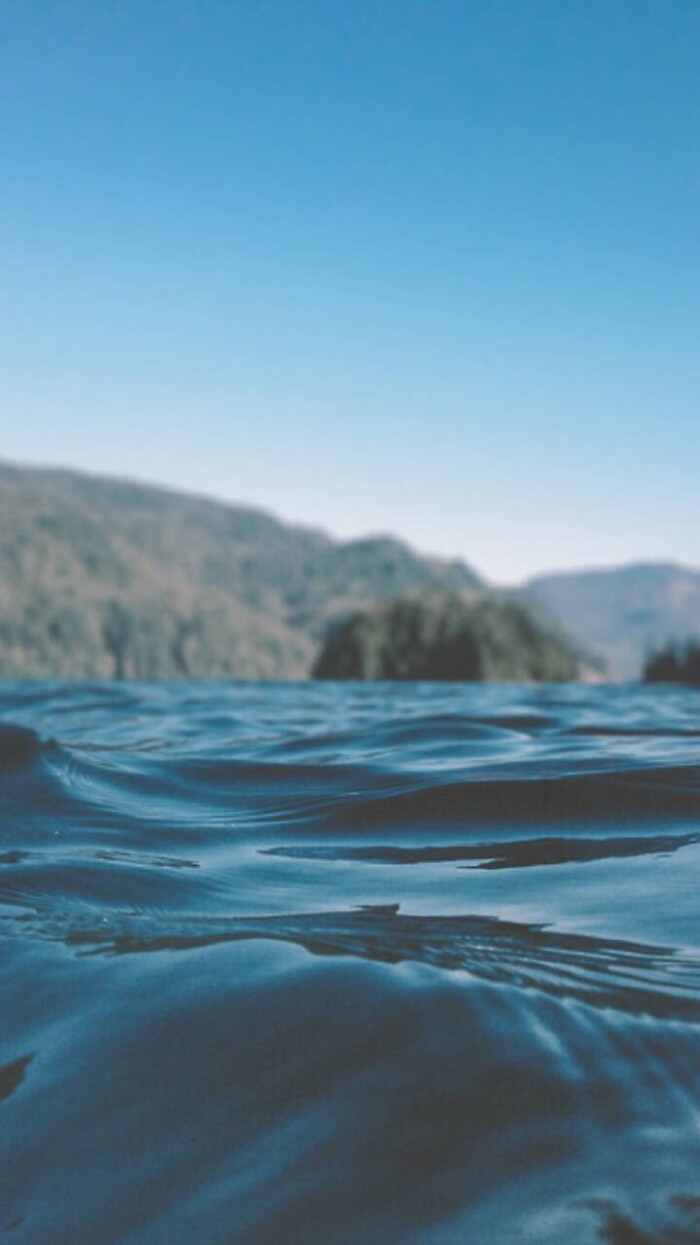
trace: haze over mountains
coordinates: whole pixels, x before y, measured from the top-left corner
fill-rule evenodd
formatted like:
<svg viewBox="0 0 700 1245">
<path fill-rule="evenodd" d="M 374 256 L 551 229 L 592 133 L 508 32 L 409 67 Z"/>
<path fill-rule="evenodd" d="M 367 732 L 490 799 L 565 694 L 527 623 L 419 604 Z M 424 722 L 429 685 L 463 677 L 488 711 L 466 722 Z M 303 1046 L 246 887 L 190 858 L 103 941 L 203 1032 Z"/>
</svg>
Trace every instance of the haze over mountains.
<svg viewBox="0 0 700 1245">
<path fill-rule="evenodd" d="M 566 572 L 533 578 L 524 587 L 522 598 L 556 620 L 566 632 L 604 659 L 610 673 L 616 678 L 633 679 L 638 677 L 646 659 L 652 652 L 670 642 L 681 642 L 700 635 L 700 571 L 670 563 L 639 563 L 618 568 Z"/>
<path fill-rule="evenodd" d="M 468 601 L 501 595 L 464 562 L 421 556 L 397 539 L 383 536 L 340 542 L 319 531 L 286 524 L 259 510 L 186 495 L 154 487 L 71 472 L 0 465 L 0 675 L 69 678 L 121 677 L 136 678 L 308 678 L 328 627 L 359 609 L 402 597 L 456 595 Z M 700 633 L 700 572 L 680 567 L 651 565 L 539 577 L 516 591 L 516 596 L 555 628 L 568 633 L 577 647 L 602 657 L 614 677 L 636 677 L 647 650 L 668 640 Z"/>
</svg>

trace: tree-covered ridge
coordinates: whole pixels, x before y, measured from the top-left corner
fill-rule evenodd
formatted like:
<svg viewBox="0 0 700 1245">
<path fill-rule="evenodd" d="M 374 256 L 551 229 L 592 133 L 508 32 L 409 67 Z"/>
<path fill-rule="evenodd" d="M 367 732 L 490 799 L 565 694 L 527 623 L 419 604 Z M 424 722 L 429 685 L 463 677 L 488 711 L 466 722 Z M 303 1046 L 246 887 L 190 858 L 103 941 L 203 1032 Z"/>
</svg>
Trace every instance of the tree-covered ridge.
<svg viewBox="0 0 700 1245">
<path fill-rule="evenodd" d="M 307 678 L 328 623 L 368 603 L 416 591 L 473 591 L 481 582 L 465 564 L 424 557 L 389 536 L 340 543 L 319 531 L 290 525 L 254 508 L 226 504 L 148 486 L 67 472 L 0 466 L 0 676 L 79 678 Z"/>
<path fill-rule="evenodd" d="M 680 682 L 700 686 L 700 641 L 687 641 L 681 644 L 672 643 L 651 654 L 644 666 L 644 679 L 648 682 Z"/>
</svg>

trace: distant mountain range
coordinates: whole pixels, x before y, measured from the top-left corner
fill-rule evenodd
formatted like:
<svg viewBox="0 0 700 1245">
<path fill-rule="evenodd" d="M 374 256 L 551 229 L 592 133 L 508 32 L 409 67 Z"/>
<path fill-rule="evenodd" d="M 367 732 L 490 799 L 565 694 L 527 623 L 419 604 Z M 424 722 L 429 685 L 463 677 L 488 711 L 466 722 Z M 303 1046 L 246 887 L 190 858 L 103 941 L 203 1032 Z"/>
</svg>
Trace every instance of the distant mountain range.
<svg viewBox="0 0 700 1245">
<path fill-rule="evenodd" d="M 464 562 L 422 556 L 400 541 L 386 535 L 341 543 L 319 531 L 286 524 L 266 513 L 154 487 L 60 470 L 0 466 L 0 676 L 79 678 L 199 678 L 222 677 L 285 679 L 309 677 L 328 630 L 358 610 L 403 598 L 516 599 L 551 630 L 570 637 L 577 651 L 601 657 L 614 677 L 637 677 L 646 652 L 668 641 L 700 636 L 700 572 L 672 565 L 646 565 L 539 577 L 508 593 L 492 588 Z"/>
<path fill-rule="evenodd" d="M 649 654 L 666 644 L 700 637 L 700 571 L 670 563 L 640 563 L 614 569 L 575 571 L 532 578 L 519 593 L 520 599 L 537 609 L 543 618 L 554 619 L 568 635 L 604 660 L 611 676 L 623 679 L 637 679 Z"/>
</svg>

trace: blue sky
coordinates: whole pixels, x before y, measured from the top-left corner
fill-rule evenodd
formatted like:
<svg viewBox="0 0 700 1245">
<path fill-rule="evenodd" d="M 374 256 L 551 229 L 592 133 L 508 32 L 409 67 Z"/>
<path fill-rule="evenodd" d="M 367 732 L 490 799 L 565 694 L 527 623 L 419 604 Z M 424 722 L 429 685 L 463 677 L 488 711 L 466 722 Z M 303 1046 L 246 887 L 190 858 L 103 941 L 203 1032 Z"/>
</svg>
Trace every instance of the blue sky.
<svg viewBox="0 0 700 1245">
<path fill-rule="evenodd" d="M 2 394 L 0 457 L 129 475 L 260 505 L 345 536 L 389 529 L 426 550 L 463 556 L 496 581 L 514 580 L 535 570 L 659 557 L 700 564 L 698 369 L 698 157 L 700 10 L 697 0 L 107 0 L 0 0 L 0 283 Z"/>
</svg>

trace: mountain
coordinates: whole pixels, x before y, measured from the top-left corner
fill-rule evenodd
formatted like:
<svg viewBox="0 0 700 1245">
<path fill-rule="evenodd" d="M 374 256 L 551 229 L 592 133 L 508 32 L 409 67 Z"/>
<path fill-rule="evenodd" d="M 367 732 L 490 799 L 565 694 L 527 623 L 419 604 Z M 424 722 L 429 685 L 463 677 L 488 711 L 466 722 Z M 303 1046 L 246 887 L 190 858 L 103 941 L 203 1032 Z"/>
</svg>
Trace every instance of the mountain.
<svg viewBox="0 0 700 1245">
<path fill-rule="evenodd" d="M 700 636 L 700 571 L 665 563 L 538 576 L 519 589 L 496 595 L 465 563 L 421 556 L 399 540 L 384 535 L 341 543 L 314 529 L 290 525 L 254 508 L 223 503 L 150 486 L 67 471 L 0 465 L 0 676 L 170 678 L 308 678 L 329 627 L 380 601 L 450 594 L 468 598 L 487 595 L 526 606 L 545 628 L 567 636 L 584 658 L 600 655 L 615 678 L 638 678 L 650 652 Z"/>
<path fill-rule="evenodd" d="M 0 676 L 170 678 L 306 678 L 328 624 L 374 601 L 417 592 L 471 592 L 484 588 L 480 578 L 463 563 L 420 556 L 398 540 L 383 536 L 341 543 L 316 530 L 288 525 L 263 512 L 143 485 L 60 470 L 0 466 Z"/>
<path fill-rule="evenodd" d="M 314 676 L 323 679 L 400 680 L 567 680 L 577 678 L 581 672 L 577 657 L 560 639 L 536 623 L 521 605 L 485 598 L 468 601 L 449 595 L 436 598 L 401 600 L 377 605 L 355 613 L 331 631 L 314 668 Z"/>
<path fill-rule="evenodd" d="M 700 637 L 700 571 L 669 563 L 640 563 L 619 568 L 562 573 L 534 578 L 518 593 L 519 599 L 537 611 L 541 617 L 550 619 L 584 647 L 602 656 L 613 676 L 629 679 L 638 678 L 651 651 L 667 644 Z"/>
</svg>

